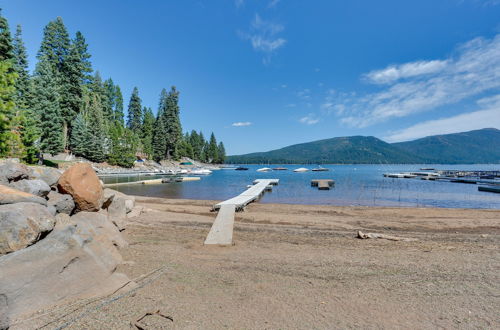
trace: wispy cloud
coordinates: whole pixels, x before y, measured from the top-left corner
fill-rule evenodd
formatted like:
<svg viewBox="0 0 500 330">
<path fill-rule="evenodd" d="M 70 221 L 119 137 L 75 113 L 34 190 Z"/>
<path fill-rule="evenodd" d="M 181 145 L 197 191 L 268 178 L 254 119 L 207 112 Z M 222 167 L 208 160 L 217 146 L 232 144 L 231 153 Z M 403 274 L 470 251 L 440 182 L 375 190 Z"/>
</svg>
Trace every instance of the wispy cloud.
<svg viewBox="0 0 500 330">
<path fill-rule="evenodd" d="M 234 2 L 236 7 L 239 8 L 243 6 L 244 6 L 245 2 L 244 0 L 235 0 Z"/>
<path fill-rule="evenodd" d="M 311 90 L 306 88 L 306 89 L 301 90 L 297 92 L 297 95 L 300 99 L 305 100 L 309 100 L 311 97 Z"/>
<path fill-rule="evenodd" d="M 342 105 L 349 110 L 342 113 L 341 122 L 354 127 L 365 127 L 394 118 L 407 116 L 417 113 L 436 109 L 441 106 L 455 104 L 468 98 L 476 97 L 487 91 L 493 91 L 500 88 L 500 34 L 492 39 L 476 38 L 462 45 L 456 49 L 454 56 L 446 59 L 430 61 L 419 61 L 392 66 L 381 70 L 373 71 L 363 76 L 368 81 L 378 84 L 384 84 L 378 92 L 355 97 L 339 98 L 335 100 L 335 105 Z"/>
<path fill-rule="evenodd" d="M 391 142 L 398 142 L 410 140 L 432 135 L 454 133 L 489 127 L 500 128 L 500 94 L 495 96 L 479 100 L 477 104 L 481 106 L 481 110 L 462 114 L 456 116 L 434 120 L 426 121 L 395 132 L 385 137 L 384 140 Z"/>
<path fill-rule="evenodd" d="M 279 49 L 286 44 L 286 39 L 278 36 L 278 34 L 285 30 L 283 25 L 264 20 L 257 13 L 251 23 L 250 33 L 245 33 L 239 32 L 240 36 L 244 39 L 250 40 L 253 49 L 264 54 L 263 62 L 266 64 L 270 63 L 272 55 Z"/>
<path fill-rule="evenodd" d="M 308 125 L 312 125 L 316 124 L 320 121 L 317 117 L 313 116 L 315 115 L 311 113 L 306 116 L 299 119 L 299 122 Z"/>
<path fill-rule="evenodd" d="M 233 122 L 231 126 L 236 127 L 243 127 L 252 125 L 252 123 L 250 122 L 235 122 L 234 124 Z"/>
<path fill-rule="evenodd" d="M 276 7 L 276 5 L 281 1 L 279 0 L 273 0 L 269 1 L 267 8 L 268 6 L 268 8 L 272 8 Z"/>
</svg>

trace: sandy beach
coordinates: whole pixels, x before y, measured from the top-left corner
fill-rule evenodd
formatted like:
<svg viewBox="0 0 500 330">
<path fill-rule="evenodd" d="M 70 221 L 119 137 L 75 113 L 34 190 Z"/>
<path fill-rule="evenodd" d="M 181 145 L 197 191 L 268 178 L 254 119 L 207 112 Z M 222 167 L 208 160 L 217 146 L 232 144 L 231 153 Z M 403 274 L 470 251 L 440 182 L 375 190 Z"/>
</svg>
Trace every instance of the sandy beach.
<svg viewBox="0 0 500 330">
<path fill-rule="evenodd" d="M 139 216 L 130 219 L 125 233 L 130 246 L 122 251 L 125 262 L 117 269 L 137 281 L 138 287 L 129 293 L 115 295 L 60 308 L 34 319 L 32 325 L 49 329 L 64 326 L 70 329 L 127 329 L 145 313 L 159 311 L 168 319 L 157 314 L 145 317 L 140 323 L 150 329 L 315 329 L 352 328 L 499 328 L 500 319 L 500 210 L 443 209 L 425 208 L 383 208 L 316 206 L 254 203 L 236 216 L 234 236 L 235 245 L 227 247 L 208 247 L 202 245 L 216 214 L 209 211 L 214 201 L 177 200 L 137 197 L 137 203 L 146 210 Z M 383 239 L 357 239 L 357 230 L 415 239 L 415 241 L 394 241 Z"/>
</svg>

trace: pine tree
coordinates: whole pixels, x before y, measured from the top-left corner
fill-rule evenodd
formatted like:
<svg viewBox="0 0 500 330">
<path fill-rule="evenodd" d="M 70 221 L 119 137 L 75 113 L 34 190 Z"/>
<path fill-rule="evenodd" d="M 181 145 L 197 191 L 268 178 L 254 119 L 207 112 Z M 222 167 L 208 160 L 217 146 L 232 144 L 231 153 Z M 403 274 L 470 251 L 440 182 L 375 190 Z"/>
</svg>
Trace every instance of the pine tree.
<svg viewBox="0 0 500 330">
<path fill-rule="evenodd" d="M 207 161 L 210 163 L 215 163 L 217 162 L 219 157 L 218 155 L 218 151 L 217 142 L 214 134 L 212 131 L 210 138 L 207 151 Z"/>
<path fill-rule="evenodd" d="M 218 159 L 217 163 L 222 164 L 225 162 L 226 157 L 226 153 L 225 148 L 223 142 L 220 142 L 218 146 Z"/>
<path fill-rule="evenodd" d="M 127 127 L 134 132 L 137 136 L 141 136 L 142 111 L 141 100 L 139 96 L 138 88 L 136 86 L 133 90 L 129 103 L 128 112 Z"/>
<path fill-rule="evenodd" d="M 139 141 L 136 136 L 132 131 L 128 129 L 123 127 L 120 123 L 116 122 L 111 126 L 110 132 L 111 146 L 110 155 L 109 153 L 108 162 L 112 165 L 116 165 L 126 167 L 132 167 L 136 159 L 135 152 L 138 146 Z"/>
<path fill-rule="evenodd" d="M 153 144 L 154 130 L 155 118 L 151 108 L 144 108 L 144 116 L 142 126 L 142 134 L 141 139 L 142 137 L 143 152 L 149 157 L 147 158 L 152 158 L 153 154 Z"/>
<path fill-rule="evenodd" d="M 8 23 L 7 19 L 1 16 L 1 8 L 0 11 L 0 61 L 11 61 L 14 57 L 13 53 L 13 49 L 12 40 Z"/>
<path fill-rule="evenodd" d="M 106 99 L 105 97 L 106 103 L 104 109 L 105 119 L 109 122 L 113 121 L 114 119 L 115 113 L 114 108 L 115 110 L 115 100 L 116 96 L 115 91 L 115 86 L 113 80 L 110 78 L 105 81 L 104 82 L 103 86 L 106 97 Z"/>
<path fill-rule="evenodd" d="M 16 74 L 12 70 L 12 66 L 10 61 L 2 60 L 0 63 L 0 157 L 4 157 L 8 155 L 13 141 L 16 138 L 11 130 L 13 122 L 12 122 L 15 115 L 15 105 L 14 101 L 15 83 Z M 0 48 L 5 48 L 1 44 Z"/>
<path fill-rule="evenodd" d="M 34 94 L 33 110 L 40 119 L 41 141 L 41 151 L 54 154 L 64 151 L 63 134 L 63 122 L 59 106 L 59 94 L 52 67 L 47 59 L 41 58 L 36 67 L 34 79 L 33 96 Z"/>
<path fill-rule="evenodd" d="M 179 107 L 178 105 L 179 93 L 173 85 L 170 91 L 166 100 L 166 110 L 164 114 L 163 112 L 166 128 L 166 136 L 167 140 L 166 145 L 166 155 L 168 159 L 173 158 L 178 160 L 179 156 L 177 151 L 180 142 L 182 138 L 182 130 L 179 117 Z"/>
<path fill-rule="evenodd" d="M 114 120 L 119 123 L 120 123 L 121 126 L 124 126 L 124 122 L 123 103 L 123 98 L 120 87 L 117 85 L 115 85 L 114 92 Z"/>
<path fill-rule="evenodd" d="M 91 147 L 91 136 L 89 127 L 83 113 L 79 113 L 76 117 L 73 123 L 73 127 L 71 135 L 71 148 L 74 155 L 82 157 L 88 157 L 89 151 Z"/>
<path fill-rule="evenodd" d="M 160 96 L 158 111 L 153 130 L 153 159 L 158 162 L 166 158 L 166 140 L 167 142 L 165 126 L 166 127 L 165 121 L 166 102 L 168 95 L 165 89 L 162 89 Z"/>
<path fill-rule="evenodd" d="M 90 92 L 87 98 L 85 113 L 86 113 L 88 120 L 88 125 L 90 132 L 90 146 L 87 155 L 88 159 L 95 162 L 103 162 L 106 160 L 106 156 L 108 149 L 105 122 L 102 110 L 102 105 L 100 95 L 95 92 Z"/>
<path fill-rule="evenodd" d="M 75 37 L 73 41 L 73 46 L 77 51 L 79 55 L 80 61 L 80 71 L 82 74 L 82 84 L 85 85 L 92 83 L 92 71 L 93 73 L 92 66 L 90 60 L 91 56 L 88 52 L 88 46 L 85 39 L 83 35 L 80 31 L 77 31 Z"/>
</svg>

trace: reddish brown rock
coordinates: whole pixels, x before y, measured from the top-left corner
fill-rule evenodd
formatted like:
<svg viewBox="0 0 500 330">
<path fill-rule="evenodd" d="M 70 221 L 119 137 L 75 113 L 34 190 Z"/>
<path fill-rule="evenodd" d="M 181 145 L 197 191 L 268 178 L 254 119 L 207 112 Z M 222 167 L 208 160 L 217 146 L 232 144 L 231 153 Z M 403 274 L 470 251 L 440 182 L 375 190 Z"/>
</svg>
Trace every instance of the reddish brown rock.
<svg viewBox="0 0 500 330">
<path fill-rule="evenodd" d="M 90 164 L 84 163 L 77 163 L 64 172 L 59 179 L 58 184 L 59 192 L 66 194 L 70 194 L 73 198 L 76 205 L 76 209 L 79 211 L 89 211 L 93 212 L 99 210 L 102 204 L 103 198 L 103 189 L 95 172 L 92 168 Z"/>
</svg>

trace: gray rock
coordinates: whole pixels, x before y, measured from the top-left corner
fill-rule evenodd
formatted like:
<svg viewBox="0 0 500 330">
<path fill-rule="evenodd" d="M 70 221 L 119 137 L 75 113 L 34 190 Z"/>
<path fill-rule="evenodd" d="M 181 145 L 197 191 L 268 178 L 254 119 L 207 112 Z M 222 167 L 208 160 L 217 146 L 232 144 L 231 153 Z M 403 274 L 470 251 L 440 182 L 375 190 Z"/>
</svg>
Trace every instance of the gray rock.
<svg viewBox="0 0 500 330">
<path fill-rule="evenodd" d="M 9 186 L 24 192 L 32 194 L 37 196 L 44 197 L 48 195 L 51 190 L 50 186 L 46 182 L 42 180 L 34 179 L 36 180 L 28 180 L 24 179 L 19 181 L 9 183 Z"/>
<path fill-rule="evenodd" d="M 8 314 L 8 305 L 7 296 L 4 294 L 0 294 L 0 330 L 5 330 L 9 329 L 10 322 Z"/>
<path fill-rule="evenodd" d="M 47 208 L 39 204 L 33 203 L 15 203 L 17 204 L 0 205 L 0 255 L 16 251 L 24 248 L 38 241 L 41 235 L 52 230 L 55 224 L 54 217 Z"/>
<path fill-rule="evenodd" d="M 122 232 L 125 228 L 125 222 L 127 214 L 126 209 L 126 202 L 127 200 L 123 198 L 115 198 L 111 203 L 107 209 L 108 213 L 108 217 L 115 226 Z"/>
<path fill-rule="evenodd" d="M 0 205 L 7 204 L 11 204 L 23 202 L 28 202 L 37 203 L 46 206 L 48 202 L 44 198 L 12 188 L 4 185 L 0 185 Z"/>
<path fill-rule="evenodd" d="M 125 275 L 116 273 L 117 266 L 122 262 L 122 258 L 117 248 L 126 244 L 117 228 L 107 220 L 106 216 L 98 213 L 81 212 L 70 218 L 70 223 L 56 228 L 42 240 L 29 247 L 4 256 L 0 258 L 0 295 L 4 295 L 8 301 L 7 317 L 12 320 L 24 317 L 36 311 L 49 308 L 55 305 L 61 305 L 88 298 L 109 294 L 126 285 L 130 282 Z"/>
<path fill-rule="evenodd" d="M 56 185 L 59 179 L 62 174 L 62 171 L 58 169 L 49 167 L 41 166 L 31 166 L 28 168 L 29 172 L 29 177 L 32 179 L 38 179 L 42 180 L 47 183 L 51 187 Z"/>
<path fill-rule="evenodd" d="M 125 201 L 126 213 L 127 213 L 131 212 L 135 205 L 135 199 L 133 196 L 129 196 L 125 194 L 109 188 L 105 188 L 104 191 L 104 198 L 106 202 L 105 205 L 108 205 L 110 204 L 112 200 L 120 199 L 124 199 Z M 107 208 L 107 206 L 105 207 L 102 208 Z"/>
<path fill-rule="evenodd" d="M 29 175 L 28 167 L 25 165 L 17 162 L 11 161 L 7 161 L 0 164 L 0 179 L 1 183 L 16 181 L 23 179 L 27 179 Z"/>
<path fill-rule="evenodd" d="M 54 191 L 50 191 L 48 195 L 48 203 L 49 207 L 51 205 L 55 207 L 58 213 L 72 214 L 72 213 L 75 208 L 75 204 L 73 199 L 71 195 L 67 194 L 61 194 Z"/>
</svg>

